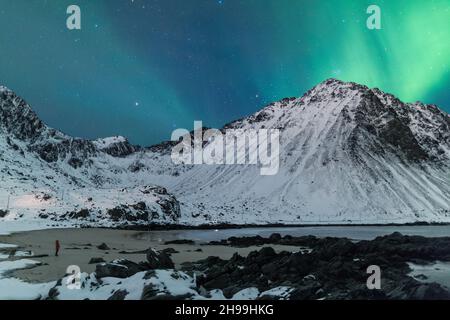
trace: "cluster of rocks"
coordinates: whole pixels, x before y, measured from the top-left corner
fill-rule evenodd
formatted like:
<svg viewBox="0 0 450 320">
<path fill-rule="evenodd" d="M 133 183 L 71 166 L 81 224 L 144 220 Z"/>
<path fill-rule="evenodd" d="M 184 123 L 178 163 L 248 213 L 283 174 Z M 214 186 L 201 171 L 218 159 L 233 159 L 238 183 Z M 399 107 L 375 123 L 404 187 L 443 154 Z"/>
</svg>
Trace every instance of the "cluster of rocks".
<svg viewBox="0 0 450 320">
<path fill-rule="evenodd" d="M 90 208 L 83 208 L 61 214 L 56 212 L 49 212 L 43 208 L 39 214 L 40 219 L 48 219 L 57 222 L 64 222 L 69 220 L 83 227 L 88 226 L 102 226 L 122 228 L 138 229 L 143 227 L 148 228 L 149 225 L 169 224 L 173 224 L 177 222 L 181 216 L 180 204 L 176 197 L 170 193 L 164 188 L 156 186 L 142 186 L 136 192 L 142 195 L 142 200 L 135 203 L 120 204 L 113 207 L 99 207 L 95 206 L 95 201 L 91 198 L 87 199 L 91 206 Z"/>
<path fill-rule="evenodd" d="M 282 237 L 279 233 L 275 233 L 270 236 L 271 237 L 265 238 L 258 235 L 247 237 L 232 237 L 218 241 L 212 241 L 207 244 L 212 245 L 222 245 L 242 248 L 243 247 L 255 246 L 270 245 L 280 245 L 301 246 L 303 247 L 308 246 L 315 245 L 321 240 L 313 236 L 309 236 L 295 237 L 288 235 Z"/>
<path fill-rule="evenodd" d="M 280 285 L 295 288 L 289 297 L 293 299 L 450 299 L 450 291 L 436 283 L 422 283 L 409 276 L 410 269 L 407 262 L 422 264 L 432 263 L 437 260 L 450 262 L 450 238 L 426 238 L 418 236 L 404 236 L 399 233 L 395 233 L 388 236 L 379 237 L 373 240 L 356 242 L 343 238 L 318 238 L 311 236 L 301 237 L 281 236 L 274 233 L 270 238 L 254 237 L 233 238 L 211 244 L 227 245 L 241 247 L 256 245 L 279 244 L 308 247 L 312 250 L 305 255 L 304 251 L 296 253 L 282 252 L 278 254 L 270 247 L 264 248 L 258 252 L 252 252 L 246 259 L 236 254 L 228 261 L 212 257 L 192 264 L 186 264 L 185 268 L 192 270 L 201 270 L 205 275 L 199 278 L 200 283 L 207 289 L 222 289 L 226 298 L 245 288 L 254 286 L 263 291 Z M 382 271 L 382 290 L 368 290 L 366 283 L 368 276 L 366 268 L 371 265 L 378 265 Z"/>
<path fill-rule="evenodd" d="M 403 300 L 450 299 L 450 293 L 447 288 L 435 283 L 422 282 L 408 275 L 411 271 L 408 262 L 423 264 L 431 263 L 437 260 L 450 262 L 450 238 L 427 238 L 416 236 L 404 236 L 398 233 L 380 237 L 370 241 L 354 241 L 344 238 L 317 238 L 313 236 L 294 237 L 275 234 L 267 238 L 257 237 L 232 238 L 211 244 L 241 246 L 268 245 L 272 244 L 297 246 L 311 249 L 292 252 L 283 251 L 278 253 L 272 248 L 268 246 L 250 253 L 246 258 L 236 253 L 228 261 L 215 257 L 209 257 L 200 261 L 183 263 L 180 271 L 196 280 L 194 289 L 200 295 L 207 297 L 209 291 L 221 290 L 226 298 L 231 298 L 236 294 L 247 288 L 257 288 L 261 293 L 276 288 L 289 288 L 288 298 L 294 300 L 327 299 L 339 300 L 350 299 L 383 299 Z M 170 257 L 175 250 L 170 248 L 162 251 L 146 250 L 146 261 L 138 263 L 123 259 L 107 263 L 99 263 L 96 267 L 95 276 L 100 280 L 105 277 L 128 278 L 139 272 L 146 272 L 143 279 L 154 276 L 156 270 L 174 270 L 174 264 Z M 373 264 L 381 268 L 381 290 L 370 290 L 367 286 L 367 268 Z M 188 299 L 193 296 L 175 297 L 159 292 L 157 288 L 147 285 L 142 294 L 142 299 Z M 276 299 L 281 297 L 266 295 L 259 296 L 259 299 Z M 113 299 L 121 299 L 127 294 L 115 292 Z M 57 297 L 53 288 L 52 296 Z"/>
<path fill-rule="evenodd" d="M 154 270 L 174 269 L 174 264 L 170 256 L 169 250 L 157 251 L 153 249 L 148 249 L 146 252 L 146 261 L 138 263 L 125 259 L 120 259 L 109 262 L 105 262 L 102 258 L 92 258 L 88 264 L 96 264 L 95 275 L 97 281 L 96 286 L 101 286 L 103 278 L 113 278 L 126 279 L 140 272 L 146 272 L 145 279 L 151 276 Z M 54 300 L 58 299 L 59 293 L 59 289 L 63 284 L 63 279 L 60 279 L 53 288 L 50 289 L 47 299 Z M 121 290 L 116 290 L 108 300 L 123 300 L 129 292 Z M 147 286 L 144 288 L 143 297 L 151 298 L 150 297 Z M 102 250 L 106 250 L 108 249 L 107 245 L 103 243 L 97 247 Z M 158 294 L 155 290 L 154 297 Z"/>
</svg>

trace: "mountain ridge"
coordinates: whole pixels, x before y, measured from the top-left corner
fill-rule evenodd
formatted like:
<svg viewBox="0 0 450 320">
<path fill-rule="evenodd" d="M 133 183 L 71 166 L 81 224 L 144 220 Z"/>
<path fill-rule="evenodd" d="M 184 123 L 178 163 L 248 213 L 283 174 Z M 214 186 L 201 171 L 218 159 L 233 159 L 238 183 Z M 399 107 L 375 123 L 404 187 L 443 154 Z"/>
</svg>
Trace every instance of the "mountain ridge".
<svg viewBox="0 0 450 320">
<path fill-rule="evenodd" d="M 246 165 L 224 166 L 209 166 L 173 165 L 169 152 L 176 142 L 166 142 L 146 148 L 131 145 L 124 137 L 114 137 L 91 140 L 73 138 L 45 125 L 26 102 L 4 87 L 0 87 L 0 149 L 6 156 L 0 158 L 0 175 L 15 192 L 32 194 L 41 193 L 51 194 L 54 202 L 48 215 L 48 203 L 41 202 L 40 210 L 46 210 L 45 215 L 57 221 L 67 221 L 69 213 L 85 210 L 81 215 L 73 214 L 80 223 L 99 224 L 99 219 L 107 225 L 112 218 L 106 213 L 115 209 L 114 217 L 128 215 L 130 219 L 118 219 L 115 224 L 146 224 L 152 219 L 135 219 L 136 208 L 144 186 L 151 186 L 153 200 L 145 205 L 159 212 L 152 221 L 156 223 L 200 224 L 231 223 L 265 224 L 270 223 L 378 223 L 428 221 L 450 221 L 450 187 L 447 181 L 450 171 L 450 116 L 436 106 L 419 103 L 403 103 L 393 95 L 355 83 L 328 78 L 314 87 L 299 98 L 286 98 L 270 104 L 251 115 L 227 124 L 221 129 L 280 129 L 280 172 L 274 177 L 260 177 L 257 166 Z M 14 208 L 13 201 L 10 217 L 17 218 L 25 211 L 33 215 L 29 210 Z M 72 198 L 59 197 L 62 191 L 73 194 Z M 206 142 L 206 148 L 215 146 Z M 163 186 L 163 191 L 154 185 Z"/>
</svg>

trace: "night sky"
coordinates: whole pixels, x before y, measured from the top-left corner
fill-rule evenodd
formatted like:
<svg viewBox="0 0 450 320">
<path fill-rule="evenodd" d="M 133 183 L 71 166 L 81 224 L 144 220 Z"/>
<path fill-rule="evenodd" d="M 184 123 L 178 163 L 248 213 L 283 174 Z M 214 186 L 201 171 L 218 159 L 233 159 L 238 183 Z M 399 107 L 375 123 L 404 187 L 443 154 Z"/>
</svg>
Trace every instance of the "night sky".
<svg viewBox="0 0 450 320">
<path fill-rule="evenodd" d="M 390 92 L 407 102 L 419 100 L 436 104 L 450 112 L 450 0 L 334 0 L 119 0 L 0 0 L 0 84 L 7 86 L 26 99 L 46 123 L 71 135 L 88 138 L 123 135 L 136 144 L 149 145 L 168 139 L 175 128 L 192 128 L 194 120 L 203 120 L 205 126 L 219 127 L 228 122 L 255 112 L 268 103 L 286 97 L 299 96 L 316 84 L 329 77 L 358 82 Z M 72 4 L 80 5 L 82 12 L 82 30 L 69 31 L 66 27 L 66 8 Z M 382 30 L 367 30 L 366 25 L 366 10 L 369 4 L 379 4 L 382 14 Z"/>
</svg>

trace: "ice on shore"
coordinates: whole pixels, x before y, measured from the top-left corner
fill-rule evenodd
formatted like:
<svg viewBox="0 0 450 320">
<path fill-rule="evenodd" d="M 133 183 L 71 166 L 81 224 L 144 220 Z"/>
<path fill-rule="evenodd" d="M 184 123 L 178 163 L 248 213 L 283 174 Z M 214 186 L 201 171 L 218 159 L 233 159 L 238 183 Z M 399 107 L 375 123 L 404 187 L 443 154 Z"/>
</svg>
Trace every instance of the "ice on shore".
<svg viewBox="0 0 450 320">
<path fill-rule="evenodd" d="M 36 284 L 29 283 L 15 278 L 8 278 L 7 274 L 12 271 L 31 267 L 40 264 L 38 261 L 26 259 L 20 259 L 22 260 L 10 261 L 0 261 L 0 300 L 25 300 L 38 299 L 46 295 L 51 287 L 55 285 L 55 282 Z"/>
</svg>

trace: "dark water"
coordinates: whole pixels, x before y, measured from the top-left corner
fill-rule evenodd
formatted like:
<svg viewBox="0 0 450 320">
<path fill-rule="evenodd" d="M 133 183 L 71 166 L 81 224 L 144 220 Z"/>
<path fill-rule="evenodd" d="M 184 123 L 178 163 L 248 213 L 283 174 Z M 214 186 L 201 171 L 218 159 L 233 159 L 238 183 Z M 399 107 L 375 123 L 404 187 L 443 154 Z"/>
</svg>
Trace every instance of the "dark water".
<svg viewBox="0 0 450 320">
<path fill-rule="evenodd" d="M 409 265 L 412 270 L 409 275 L 422 282 L 429 283 L 436 282 L 444 286 L 448 289 L 450 289 L 450 262 L 444 262 L 439 261 L 426 265 L 419 265 L 411 263 Z M 421 278 L 424 274 L 427 278 Z"/>
<path fill-rule="evenodd" d="M 274 233 L 279 233 L 283 235 L 299 236 L 312 235 L 319 237 L 345 237 L 356 240 L 370 240 L 383 235 L 387 235 L 395 232 L 399 232 L 405 235 L 417 235 L 429 237 L 439 237 L 450 236 L 450 225 L 440 225 L 438 226 L 338 226 L 302 227 L 284 227 L 262 228 L 227 229 L 221 230 L 181 230 L 144 232 L 139 235 L 139 238 L 166 241 L 178 239 L 188 239 L 200 242 L 216 241 L 228 238 L 234 236 L 238 237 L 259 235 L 263 237 L 267 237 Z"/>
</svg>

